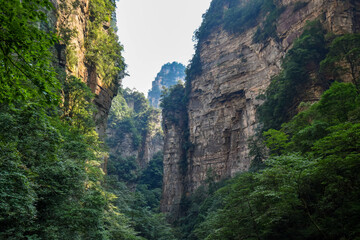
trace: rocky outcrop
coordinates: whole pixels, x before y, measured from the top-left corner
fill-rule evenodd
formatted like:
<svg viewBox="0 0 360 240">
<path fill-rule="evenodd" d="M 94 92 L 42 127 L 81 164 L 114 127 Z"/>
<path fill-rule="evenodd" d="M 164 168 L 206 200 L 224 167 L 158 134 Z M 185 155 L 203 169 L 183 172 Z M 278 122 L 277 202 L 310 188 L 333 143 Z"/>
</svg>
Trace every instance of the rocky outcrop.
<svg viewBox="0 0 360 240">
<path fill-rule="evenodd" d="M 57 57 L 59 66 L 64 69 L 67 75 L 71 75 L 77 77 L 87 84 L 95 95 L 94 103 L 97 108 L 94 117 L 97 132 L 101 138 L 105 138 L 105 132 L 108 114 L 109 114 L 112 99 L 116 96 L 118 87 L 122 77 L 120 76 L 116 79 L 112 79 L 112 84 L 105 85 L 95 67 L 89 64 L 86 58 L 87 50 L 85 46 L 88 35 L 88 25 L 90 21 L 90 14 L 89 10 L 90 0 L 52 0 L 57 10 L 56 28 L 62 40 L 57 46 Z M 110 22 L 104 22 L 104 29 L 109 29 L 110 25 Z"/>
<path fill-rule="evenodd" d="M 359 20 L 360 6 L 359 1 L 327 0 L 307 0 L 303 7 L 295 10 L 294 5 L 300 1 L 290 0 L 275 1 L 278 7 L 285 6 L 284 10 L 276 22 L 279 40 L 271 39 L 263 43 L 253 43 L 253 37 L 258 27 L 264 19 L 258 19 L 259 25 L 251 28 L 238 35 L 229 33 L 221 27 L 216 28 L 206 40 L 199 42 L 198 47 L 202 69 L 202 74 L 192 79 L 188 107 L 188 127 L 190 134 L 189 140 L 194 147 L 188 153 L 186 173 L 182 176 L 180 171 L 173 169 L 183 161 L 181 156 L 174 145 L 181 143 L 180 131 L 170 127 L 165 132 L 164 185 L 162 208 L 164 212 L 177 212 L 179 207 L 179 199 L 191 193 L 205 182 L 207 172 L 211 169 L 216 180 L 233 176 L 238 172 L 248 170 L 250 165 L 249 150 L 247 146 L 247 141 L 255 132 L 257 126 L 256 109 L 262 102 L 256 98 L 267 89 L 269 85 L 271 77 L 280 72 L 282 58 L 291 47 L 294 41 L 301 33 L 307 21 L 319 19 L 327 30 L 336 34 L 358 32 L 360 24 Z M 312 89 L 306 97 L 312 100 L 317 98 L 321 90 Z"/>
<path fill-rule="evenodd" d="M 168 88 L 176 84 L 179 80 L 181 81 L 185 81 L 185 66 L 180 63 L 175 62 L 171 63 L 168 63 L 162 66 L 161 70 L 160 71 L 157 75 L 155 79 L 152 83 L 152 88 L 148 93 L 148 98 L 151 106 L 156 107 L 154 108 L 159 108 L 162 87 L 164 87 Z"/>
</svg>

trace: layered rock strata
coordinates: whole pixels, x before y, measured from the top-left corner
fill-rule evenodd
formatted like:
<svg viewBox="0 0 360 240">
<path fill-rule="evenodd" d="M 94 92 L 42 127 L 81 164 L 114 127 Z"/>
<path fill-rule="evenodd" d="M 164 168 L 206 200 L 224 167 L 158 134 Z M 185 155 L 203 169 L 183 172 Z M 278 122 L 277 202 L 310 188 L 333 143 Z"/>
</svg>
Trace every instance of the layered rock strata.
<svg viewBox="0 0 360 240">
<path fill-rule="evenodd" d="M 168 220 L 171 222 L 175 221 L 180 215 L 179 211 L 182 197 L 185 190 L 185 176 L 187 171 L 186 154 L 183 147 L 186 141 L 184 137 L 184 129 L 186 129 L 187 117 L 181 111 L 175 111 L 170 114 L 172 119 L 177 119 L 177 123 L 168 118 L 163 118 L 164 142 L 164 157 L 163 162 L 164 166 L 163 185 L 163 193 L 161 201 L 161 211 L 168 213 Z"/>
<path fill-rule="evenodd" d="M 235 173 L 248 170 L 250 165 L 249 150 L 247 146 L 247 141 L 255 132 L 257 126 L 256 109 L 262 102 L 256 98 L 267 89 L 269 85 L 271 77 L 280 72 L 282 59 L 291 47 L 295 39 L 300 36 L 307 21 L 320 20 L 328 31 L 338 34 L 358 32 L 360 24 L 359 20 L 360 6 L 359 1 L 325 0 L 302 1 L 309 3 L 302 8 L 295 11 L 294 7 L 297 1 L 293 0 L 281 0 L 277 2 L 278 7 L 285 6 L 284 10 L 276 22 L 279 40 L 271 39 L 265 43 L 255 44 L 252 39 L 258 27 L 264 19 L 258 19 L 259 25 L 249 29 L 239 35 L 231 34 L 219 27 L 212 32 L 208 38 L 198 44 L 202 69 L 202 74 L 191 81 L 191 88 L 188 107 L 188 128 L 190 132 L 189 140 L 194 147 L 188 153 L 186 174 L 182 175 L 179 166 L 182 160 L 181 154 L 175 151 L 175 145 L 182 142 L 179 129 L 171 128 L 165 131 L 165 140 L 164 179 L 162 210 L 166 212 L 178 212 L 181 198 L 194 192 L 207 179 L 207 173 L 210 169 L 215 175 L 216 180 L 234 176 Z M 317 99 L 323 89 L 313 86 L 307 92 L 304 101 Z"/>
</svg>

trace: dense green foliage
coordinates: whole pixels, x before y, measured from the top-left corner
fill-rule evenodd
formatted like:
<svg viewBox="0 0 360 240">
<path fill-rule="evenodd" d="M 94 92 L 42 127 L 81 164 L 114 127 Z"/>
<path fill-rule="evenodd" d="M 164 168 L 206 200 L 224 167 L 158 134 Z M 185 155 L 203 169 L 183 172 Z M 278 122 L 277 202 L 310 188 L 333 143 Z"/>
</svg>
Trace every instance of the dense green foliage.
<svg viewBox="0 0 360 240">
<path fill-rule="evenodd" d="M 54 34 L 46 32 L 38 28 L 38 22 L 46 20 L 46 15 L 43 11 L 39 11 L 40 8 L 44 8 L 51 9 L 52 5 L 46 0 L 38 1 L 36 5 L 28 1 L 23 1 L 3 1 L 0 6 L 1 16 L 0 21 L 1 25 L 0 36 L 0 62 L 0 104 L 10 104 L 16 100 L 31 101 L 36 99 L 42 103 L 55 103 L 59 98 L 55 91 L 59 86 L 54 73 L 51 69 L 51 53 L 48 49 L 58 40 Z M 38 99 L 38 95 L 44 96 Z"/>
<path fill-rule="evenodd" d="M 271 128 L 278 129 L 281 124 L 289 120 L 294 113 L 298 103 L 296 97 L 301 96 L 301 92 L 305 89 L 306 85 L 313 81 L 318 81 L 315 79 L 311 79 L 309 74 L 312 72 L 318 72 L 320 61 L 324 59 L 327 52 L 324 31 L 320 23 L 316 21 L 308 24 L 300 38 L 295 41 L 292 49 L 290 49 L 283 62 L 282 67 L 283 69 L 281 73 L 273 78 L 269 87 L 263 97 L 265 97 L 265 102 L 258 110 L 260 123 L 263 123 L 263 127 L 266 131 Z"/>
<path fill-rule="evenodd" d="M 320 23 L 316 21 L 308 24 L 300 38 L 295 41 L 293 47 L 286 56 L 282 65 L 283 69 L 281 73 L 273 78 L 269 87 L 263 96 L 266 102 L 258 108 L 259 119 L 263 126 L 263 130 L 267 130 L 271 128 L 279 129 L 282 123 L 289 121 L 296 111 L 303 92 L 307 90 L 307 86 L 316 85 L 326 89 L 329 81 L 341 81 L 349 76 L 353 84 L 359 88 L 360 50 L 360 34 L 347 34 L 343 36 L 333 36 L 329 35 L 327 42 Z M 311 73 L 316 77 L 309 78 Z"/>
<path fill-rule="evenodd" d="M 150 126 L 150 116 L 154 110 L 150 108 L 149 104 L 143 93 L 133 91 L 129 89 L 125 89 L 118 95 L 114 98 L 108 121 L 108 130 L 113 133 L 109 135 L 107 141 L 107 145 L 112 149 L 116 149 L 116 151 L 111 151 L 108 168 L 108 173 L 111 175 L 116 175 L 118 180 L 123 181 L 129 184 L 137 182 L 139 167 L 136 158 L 138 156 L 123 156 L 123 149 L 116 146 L 120 143 L 126 143 L 130 146 L 123 145 L 135 154 L 139 151 L 146 134 Z"/>
<path fill-rule="evenodd" d="M 96 69 L 97 74 L 99 74 L 103 82 L 108 86 L 111 84 L 117 84 L 117 81 L 113 80 L 119 78 L 119 73 L 123 71 L 125 66 L 121 56 L 122 46 L 118 42 L 118 38 L 113 28 L 110 27 L 110 22 L 112 20 L 113 13 L 115 10 L 115 0 L 90 0 L 89 4 L 90 16 L 90 21 L 88 24 L 88 33 L 85 46 L 87 50 L 86 57 L 88 64 Z"/>
<path fill-rule="evenodd" d="M 129 137 L 132 141 L 133 149 L 137 150 L 140 145 L 144 135 L 145 135 L 149 127 L 150 117 L 153 111 L 157 111 L 150 107 L 148 102 L 143 93 L 142 93 L 128 89 L 124 89 L 122 93 L 115 97 L 113 101 L 113 105 L 109 116 L 108 123 L 109 129 L 115 133 L 115 134 L 109 137 L 107 142 L 110 147 L 114 147 L 118 142 L 122 142 Z"/>
<path fill-rule="evenodd" d="M 260 108 L 260 117 L 263 127 L 255 137 L 249 141 L 250 154 L 254 159 L 249 172 L 240 174 L 235 178 L 219 184 L 220 188 L 212 192 L 210 186 L 199 188 L 196 193 L 182 201 L 182 206 L 186 216 L 178 222 L 182 234 L 181 239 L 325 239 L 360 239 L 359 223 L 360 215 L 358 199 L 360 195 L 359 169 L 360 163 L 360 109 L 358 48 L 360 43 L 358 34 L 350 34 L 339 36 L 325 35 L 319 22 L 314 22 L 309 24 L 284 59 L 282 72 L 272 79 L 272 83 L 265 94 L 265 103 Z M 317 103 L 301 103 L 298 108 L 300 112 L 293 117 L 297 103 L 306 84 L 313 83 L 322 84 L 326 89 L 326 81 L 342 80 L 347 78 L 351 83 L 334 82 Z M 314 79 L 310 79 L 310 73 L 317 73 L 312 75 Z"/>
<path fill-rule="evenodd" d="M 353 84 L 335 82 L 328 91 L 324 93 L 320 101 L 297 115 L 289 122 L 283 125 L 280 131 L 272 129 L 264 133 L 265 144 L 269 148 L 271 156 L 264 161 L 265 168 L 257 172 L 242 173 L 225 183 L 225 186 L 215 192 L 207 191 L 201 188 L 190 198 L 190 207 L 187 213 L 189 217 L 185 218 L 180 224 L 186 234 L 182 239 L 315 239 L 358 239 L 360 235 L 359 227 L 360 211 L 358 199 L 360 195 L 359 169 L 360 165 L 360 122 L 360 96 Z"/>
<path fill-rule="evenodd" d="M 171 240 L 175 239 L 173 231 L 166 221 L 163 214 L 159 213 L 159 209 L 162 183 L 163 167 L 162 159 L 163 157 L 161 151 L 153 156 L 153 158 L 145 169 L 141 170 L 137 167 L 133 173 L 134 180 L 133 178 L 130 182 L 119 175 L 132 170 L 125 165 L 122 166 L 123 171 L 119 172 L 112 170 L 107 177 L 107 188 L 118 197 L 115 204 L 130 221 L 131 226 L 137 231 L 139 236 L 144 237 L 144 239 L 155 240 L 160 239 L 167 240 Z M 109 158 L 109 164 L 116 164 L 118 159 L 114 158 Z"/>
<path fill-rule="evenodd" d="M 360 88 L 360 34 L 345 34 L 345 35 L 335 38 L 330 45 L 329 53 L 326 58 L 322 61 L 321 66 L 321 72 L 322 72 L 337 80 L 341 78 L 342 75 L 350 75 L 351 81 L 359 90 Z"/>
<path fill-rule="evenodd" d="M 187 118 L 185 117 L 187 113 L 186 106 L 187 101 L 185 92 L 185 88 L 183 84 L 179 83 L 171 87 L 163 90 L 162 95 L 160 107 L 162 108 L 163 118 L 164 118 L 178 125 L 179 125 L 183 124 L 179 121 L 183 121 Z"/>
<path fill-rule="evenodd" d="M 178 236 L 179 239 L 186 239 L 190 240 L 205 239 L 205 237 L 198 238 L 197 227 L 210 215 L 214 214 L 216 210 L 222 207 L 222 202 L 225 195 L 219 194 L 218 195 L 217 190 L 224 186 L 227 183 L 224 181 L 216 183 L 208 176 L 207 183 L 205 186 L 200 186 L 195 193 L 190 196 L 182 199 L 181 205 L 181 209 L 183 217 L 178 220 L 175 224 L 180 234 Z"/>
<path fill-rule="evenodd" d="M 47 1 L 3 1 L 0 5 L 0 77 L 1 81 L 0 102 L 0 239 L 136 239 L 135 232 L 128 227 L 128 222 L 113 205 L 114 195 L 104 190 L 101 184 L 104 175 L 99 165 L 106 154 L 95 130 L 93 120 L 94 107 L 91 103 L 94 96 L 86 85 L 73 76 L 66 76 L 63 72 L 52 67 L 52 47 L 57 41 L 57 37 L 49 32 L 46 13 L 52 11 L 52 5 Z"/>
<path fill-rule="evenodd" d="M 142 237 L 141 239 L 157 240 L 157 239 L 168 240 L 175 240 L 172 228 L 166 223 L 164 215 L 159 213 L 157 209 L 159 205 L 158 199 L 150 198 L 155 193 L 155 189 L 152 189 L 147 185 L 142 184 L 137 186 L 135 191 L 126 186 L 124 182 L 118 181 L 110 174 L 107 180 L 108 187 L 117 197 L 116 206 L 122 210 L 123 214 L 129 218 L 131 225 L 138 233 L 138 235 Z M 151 204 L 148 203 L 152 200 Z M 156 204 L 156 208 L 152 208 L 155 206 Z M 158 195 L 160 195 L 159 191 Z"/>
<path fill-rule="evenodd" d="M 148 164 L 144 169 L 139 166 L 139 160 L 142 156 L 143 152 L 142 146 L 146 140 L 147 133 L 152 130 L 152 115 L 159 114 L 158 110 L 153 109 L 149 104 L 143 93 L 126 89 L 114 99 L 108 122 L 109 132 L 111 132 L 107 140 L 108 145 L 112 149 L 108 163 L 108 177 L 107 179 L 108 189 L 118 197 L 116 205 L 126 217 L 130 219 L 131 226 L 137 231 L 139 236 L 144 237 L 144 239 L 155 240 L 159 239 L 168 240 L 174 239 L 172 228 L 166 223 L 164 215 L 159 213 L 160 200 L 162 189 L 163 163 L 163 157 L 162 152 L 156 153 Z M 124 151 L 127 151 L 126 156 Z"/>
</svg>

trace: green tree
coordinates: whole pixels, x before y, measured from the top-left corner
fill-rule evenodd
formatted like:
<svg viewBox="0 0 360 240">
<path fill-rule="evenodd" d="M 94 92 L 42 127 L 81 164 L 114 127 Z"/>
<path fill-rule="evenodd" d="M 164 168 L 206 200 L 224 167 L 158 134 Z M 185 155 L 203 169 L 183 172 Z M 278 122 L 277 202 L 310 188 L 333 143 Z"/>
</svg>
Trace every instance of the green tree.
<svg viewBox="0 0 360 240">
<path fill-rule="evenodd" d="M 53 46 L 58 39 L 51 31 L 46 21 L 48 13 L 53 10 L 51 2 L 45 0 L 35 1 L 19 1 L 4 1 L 0 6 L 1 15 L 0 44 L 0 149 L 0 239 L 108 239 L 114 237 L 113 233 L 122 234 L 121 239 L 135 239 L 135 233 L 123 223 L 117 222 L 119 213 L 112 205 L 112 197 L 102 188 L 103 173 L 99 166 L 105 154 L 103 147 L 95 131 L 93 118 L 93 106 L 91 102 L 93 95 L 88 87 L 78 79 L 70 76 L 64 78 L 52 68 Z"/>
<path fill-rule="evenodd" d="M 264 94 L 265 100 L 264 104 L 259 107 L 258 112 L 259 119 L 262 124 L 265 131 L 271 128 L 278 129 L 280 128 L 282 123 L 289 121 L 294 113 L 298 103 L 296 101 L 295 96 L 299 96 L 303 87 L 311 81 L 309 74 L 310 70 L 316 72 L 320 62 L 326 54 L 324 31 L 319 21 L 308 23 L 308 24 L 299 39 L 296 40 L 293 47 L 286 56 L 282 65 L 283 71 L 272 79 L 270 85 Z"/>
<path fill-rule="evenodd" d="M 352 83 L 359 89 L 360 67 L 360 34 L 345 34 L 334 39 L 331 44 L 329 53 L 325 59 L 321 63 L 322 70 L 331 74 L 334 78 L 338 78 L 342 75 L 346 73 L 350 74 Z"/>
<path fill-rule="evenodd" d="M 5 104 L 10 104 L 17 100 L 29 101 L 30 100 L 35 100 L 45 103 L 55 104 L 59 99 L 57 91 L 59 84 L 55 77 L 54 71 L 52 70 L 51 61 L 52 54 L 49 50 L 57 40 L 56 36 L 50 32 L 44 31 L 39 25 L 46 26 L 47 17 L 45 11 L 52 11 L 52 4 L 46 0 L 40 0 L 35 3 L 27 1 L 14 0 L 12 1 L 3 1 L 0 7 L 1 16 L 0 21 L 1 28 L 0 35 L 0 103 Z"/>
</svg>

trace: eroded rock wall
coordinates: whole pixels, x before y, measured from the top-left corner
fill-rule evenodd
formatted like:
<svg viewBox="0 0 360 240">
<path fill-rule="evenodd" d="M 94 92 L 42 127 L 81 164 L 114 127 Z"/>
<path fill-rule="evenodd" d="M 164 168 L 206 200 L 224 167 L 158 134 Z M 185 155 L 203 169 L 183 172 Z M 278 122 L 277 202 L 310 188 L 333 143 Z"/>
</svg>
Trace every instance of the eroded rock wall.
<svg viewBox="0 0 360 240">
<path fill-rule="evenodd" d="M 256 44 L 251 41 L 258 26 L 251 28 L 239 35 L 230 34 L 220 27 L 213 31 L 206 40 L 199 43 L 202 74 L 191 81 L 191 89 L 188 107 L 188 126 L 190 133 L 189 139 L 194 147 L 188 152 L 187 165 L 187 171 L 182 177 L 180 172 L 172 169 L 182 161 L 175 145 L 181 142 L 178 130 L 171 128 L 165 131 L 165 139 L 164 182 L 165 186 L 163 194 L 162 210 L 166 212 L 176 212 L 179 208 L 178 202 L 182 196 L 190 194 L 202 184 L 207 178 L 206 173 L 211 169 L 217 180 L 228 177 L 234 176 L 235 173 L 248 170 L 250 165 L 249 150 L 247 146 L 247 141 L 255 132 L 257 126 L 256 109 L 262 102 L 256 98 L 267 89 L 269 85 L 271 77 L 280 72 L 282 59 L 291 47 L 295 39 L 300 36 L 307 21 L 319 19 L 327 30 L 336 34 L 358 32 L 359 28 L 359 19 L 360 5 L 359 1 L 327 0 L 302 1 L 309 3 L 304 7 L 294 12 L 295 0 L 279 0 L 276 5 L 287 7 L 277 21 L 277 29 L 278 41 L 271 39 L 266 43 Z M 312 101 L 318 98 L 322 90 L 313 85 L 306 97 Z M 260 25 L 264 19 L 259 19 Z"/>
<path fill-rule="evenodd" d="M 186 161 L 186 153 L 183 147 L 185 143 L 184 134 L 184 129 L 186 129 L 187 117 L 183 112 L 175 111 L 171 113 L 172 118 L 163 118 L 164 142 L 164 157 L 163 161 L 164 167 L 163 184 L 161 204 L 161 211 L 169 214 L 168 220 L 171 222 L 175 221 L 180 215 L 179 210 L 185 187 Z M 177 119 L 176 123 L 170 119 Z"/>
<path fill-rule="evenodd" d="M 90 0 L 52 0 L 57 12 L 56 28 L 62 40 L 60 42 L 57 46 L 57 57 L 59 66 L 65 70 L 66 74 L 79 78 L 89 86 L 95 95 L 94 102 L 97 108 L 94 118 L 96 125 L 96 129 L 100 137 L 104 138 L 105 134 L 107 119 L 111 105 L 111 101 L 116 95 L 121 80 L 121 76 L 117 79 L 113 79 L 111 84 L 105 85 L 97 72 L 96 67 L 89 65 L 86 59 L 87 50 L 86 47 L 86 39 L 88 35 L 88 27 L 90 14 L 89 9 Z M 104 22 L 104 29 L 108 29 L 110 26 L 110 22 Z"/>
</svg>

